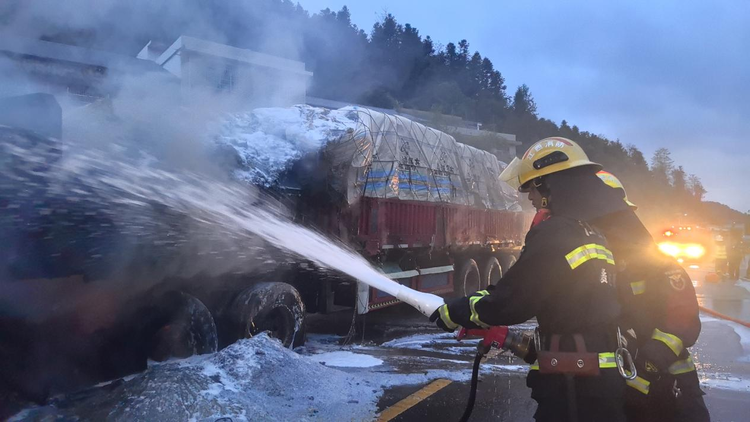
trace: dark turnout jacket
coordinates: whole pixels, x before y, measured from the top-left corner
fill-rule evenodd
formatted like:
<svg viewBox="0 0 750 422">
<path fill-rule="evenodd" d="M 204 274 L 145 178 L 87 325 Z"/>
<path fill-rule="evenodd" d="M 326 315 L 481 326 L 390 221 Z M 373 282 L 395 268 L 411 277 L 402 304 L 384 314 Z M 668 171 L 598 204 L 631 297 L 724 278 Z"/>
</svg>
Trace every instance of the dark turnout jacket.
<svg viewBox="0 0 750 422">
<path fill-rule="evenodd" d="M 531 228 L 526 237 L 525 247 L 517 262 L 511 267 L 488 295 L 477 301 L 474 308 L 481 321 L 489 326 L 519 324 L 536 316 L 542 335 L 583 333 L 600 334 L 606 337 L 613 333 L 619 309 L 617 302 L 613 276 L 615 270 L 613 257 L 607 248 L 607 241 L 587 225 L 571 218 L 553 217 Z M 587 344 L 592 351 L 603 351 L 612 346 L 603 340 L 591 338 L 592 344 Z"/>
<path fill-rule="evenodd" d="M 550 350 L 552 336 L 560 336 L 560 351 L 577 352 L 572 335 L 579 334 L 583 337 L 587 352 L 598 354 L 600 372 L 598 376 L 576 376 L 569 373 L 542 373 L 534 363 L 527 377 L 527 384 L 532 390 L 532 397 L 539 403 L 535 417 L 539 421 L 564 420 L 570 409 L 570 397 L 577 401 L 578 420 L 623 420 L 622 399 L 626 384 L 614 365 L 614 353 L 618 347 L 617 332 L 620 310 L 615 283 L 615 259 L 604 236 L 585 221 L 589 214 L 572 212 L 557 214 L 553 208 L 551 217 L 535 225 L 527 234 L 524 248 L 517 262 L 506 272 L 497 285 L 485 292 L 447 302 L 452 322 L 465 327 L 507 325 L 519 324 L 536 316 L 539 328 L 540 351 Z M 622 198 L 610 195 L 610 210 L 623 203 Z M 557 194 L 553 189 L 551 195 L 553 205 L 557 199 Z"/>
<path fill-rule="evenodd" d="M 550 176 L 548 182 L 554 193 L 552 214 L 557 216 L 574 215 L 589 223 L 605 236 L 618 264 L 619 270 L 617 280 L 620 302 L 623 307 L 622 329 L 634 329 L 640 345 L 654 337 L 659 337 L 674 352 L 669 360 L 674 361 L 682 354 L 681 350 L 694 344 L 700 331 L 699 310 L 694 288 L 689 276 L 673 259 L 660 253 L 651 235 L 631 209 L 624 203 L 621 191 L 609 187 L 594 175 L 564 172 Z M 611 201 L 612 194 L 620 199 L 616 202 Z M 653 334 L 655 329 L 668 335 Z"/>
<path fill-rule="evenodd" d="M 688 274 L 675 260 L 660 253 L 651 235 L 635 214 L 622 200 L 622 192 L 607 186 L 594 176 L 579 173 L 566 175 L 562 174 L 550 178 L 549 183 L 561 197 L 553 200 L 553 215 L 577 215 L 604 235 L 618 265 L 617 282 L 618 298 L 623 311 L 619 321 L 622 331 L 631 333 L 636 338 L 631 338 L 628 347 L 635 356 L 639 367 L 639 380 L 627 383 L 640 393 L 647 394 L 654 389 L 654 385 L 641 377 L 657 380 L 670 388 L 666 394 L 671 394 L 671 386 L 676 376 L 685 397 L 701 395 L 695 369 L 688 348 L 696 342 L 701 329 L 698 305 L 693 284 Z M 618 204 L 599 199 L 613 193 L 620 197 Z M 647 361 L 657 369 L 656 374 L 645 371 Z M 575 183 L 570 183 L 569 177 L 579 178 Z M 570 189 L 573 184 L 581 188 Z"/>
<path fill-rule="evenodd" d="M 468 320 L 479 326 L 512 325 L 537 317 L 543 349 L 548 349 L 551 335 L 561 335 L 560 350 L 575 351 L 572 334 L 582 334 L 588 352 L 613 352 L 617 349 L 616 330 L 619 308 L 613 275 L 615 271 L 614 261 L 605 239 L 584 223 L 568 217 L 553 217 L 532 228 L 527 235 L 524 249 L 517 261 L 486 296 L 467 298 L 466 306 L 451 306 L 451 316 L 457 323 L 466 326 Z M 618 397 L 622 394 L 624 382 L 615 369 L 605 369 L 599 377 L 581 378 L 576 381 L 576 394 L 581 396 Z M 544 375 L 533 369 L 529 374 L 527 381 L 534 397 L 561 397 L 566 389 L 563 375 Z"/>
<path fill-rule="evenodd" d="M 684 348 L 692 346 L 696 341 L 701 329 L 699 310 L 694 287 L 688 274 L 672 259 L 661 254 L 657 249 L 653 239 L 632 211 L 624 211 L 616 214 L 600 217 L 591 223 L 608 235 L 613 252 L 622 261 L 623 269 L 618 275 L 618 289 L 620 301 L 623 307 L 622 325 L 624 329 L 633 329 L 637 337 L 637 343 L 641 345 L 653 338 L 655 330 L 677 337 L 681 345 L 672 356 L 665 349 L 666 359 L 671 364 L 684 354 Z"/>
</svg>

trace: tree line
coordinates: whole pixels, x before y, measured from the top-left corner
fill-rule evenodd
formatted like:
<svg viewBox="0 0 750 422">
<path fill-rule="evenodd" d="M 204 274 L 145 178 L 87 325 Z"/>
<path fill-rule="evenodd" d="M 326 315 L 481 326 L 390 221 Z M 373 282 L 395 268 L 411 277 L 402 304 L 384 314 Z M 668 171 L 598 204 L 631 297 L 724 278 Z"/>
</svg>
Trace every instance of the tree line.
<svg viewBox="0 0 750 422">
<path fill-rule="evenodd" d="M 391 14 L 385 14 L 368 33 L 353 24 L 347 6 L 336 12 L 326 9 L 309 16 L 309 27 L 305 40 L 305 60 L 315 73 L 311 94 L 327 98 L 353 101 L 372 106 L 397 109 L 401 107 L 459 116 L 467 120 L 481 123 L 484 129 L 514 134 L 521 143 L 519 154 L 537 140 L 551 136 L 562 136 L 576 141 L 585 149 L 592 160 L 598 162 L 622 180 L 632 201 L 640 205 L 640 214 L 653 225 L 664 224 L 677 215 L 691 214 L 702 220 L 712 220 L 712 213 L 702 205 L 706 190 L 698 177 L 674 162 L 668 149 L 660 147 L 648 160 L 636 146 L 586 131 L 564 120 L 558 124 L 539 115 L 530 87 L 524 84 L 516 88 L 511 95 L 501 73 L 489 58 L 470 48 L 470 43 L 465 39 L 441 45 L 428 36 L 422 36 L 416 27 L 408 23 L 402 24 Z M 491 149 L 485 139 L 478 147 Z M 335 41 L 323 39 L 333 33 Z"/>
<path fill-rule="evenodd" d="M 649 160 L 635 145 L 587 131 L 564 120 L 558 123 L 539 115 L 530 87 L 524 84 L 510 91 L 501 72 L 490 58 L 472 50 L 469 41 L 464 39 L 444 45 L 423 34 L 412 24 L 399 22 L 393 14 L 386 14 L 368 30 L 356 26 L 346 5 L 336 12 L 326 8 L 313 14 L 289 0 L 226 0 L 219 2 L 204 0 L 183 0 L 181 10 L 191 10 L 188 17 L 158 9 L 128 11 L 137 15 L 140 25 L 131 29 L 132 33 L 113 44 L 113 37 L 106 38 L 107 48 L 129 53 L 136 52 L 151 38 L 170 42 L 180 35 L 192 35 L 222 42 L 239 47 L 302 60 L 314 75 L 308 94 L 329 99 L 355 102 L 375 107 L 419 109 L 439 115 L 453 115 L 482 124 L 483 129 L 514 134 L 521 143 L 520 154 L 536 140 L 551 136 L 563 136 L 578 142 L 594 161 L 598 162 L 622 180 L 632 201 L 640 205 L 641 215 L 651 220 L 683 213 L 704 214 L 710 218 L 712 213 L 705 210 L 703 199 L 706 191 L 699 178 L 673 161 L 667 148 L 659 148 Z M 88 31 L 56 30 L 46 39 L 96 46 L 95 28 Z M 463 142 L 474 142 L 479 148 L 492 149 L 491 139 L 471 140 L 462 137 Z M 200 15 L 200 24 L 190 17 Z"/>
</svg>

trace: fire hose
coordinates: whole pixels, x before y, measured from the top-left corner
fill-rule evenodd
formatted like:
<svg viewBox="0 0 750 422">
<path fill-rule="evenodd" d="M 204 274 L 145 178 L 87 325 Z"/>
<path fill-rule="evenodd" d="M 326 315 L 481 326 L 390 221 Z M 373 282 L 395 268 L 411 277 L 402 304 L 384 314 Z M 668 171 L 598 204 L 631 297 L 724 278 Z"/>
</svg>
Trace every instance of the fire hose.
<svg viewBox="0 0 750 422">
<path fill-rule="evenodd" d="M 525 358 L 529 351 L 532 337 L 515 332 L 511 332 L 507 326 L 495 326 L 488 329 L 461 329 L 457 337 L 459 341 L 467 337 L 483 337 L 478 344 L 476 353 L 473 364 L 469 398 L 464 412 L 459 422 L 465 422 L 469 420 L 475 403 L 478 380 L 479 367 L 482 359 L 493 348 L 509 350 L 518 357 Z"/>
<path fill-rule="evenodd" d="M 539 340 L 537 331 L 532 335 L 517 331 L 510 330 L 507 326 L 494 326 L 487 329 L 461 329 L 457 337 L 459 341 L 467 337 L 480 337 L 473 365 L 469 397 L 465 411 L 460 420 L 462 422 L 466 422 L 471 415 L 475 402 L 478 383 L 478 373 L 481 359 L 486 356 L 493 347 L 502 350 L 508 350 L 516 356 L 527 361 L 533 346 L 536 350 L 540 350 Z M 631 380 L 636 378 L 637 372 L 629 352 L 623 347 L 621 334 L 618 328 L 617 334 L 618 338 L 618 348 L 615 354 L 617 369 L 623 378 Z M 568 375 L 568 398 L 571 406 L 575 405 L 574 395 L 572 383 L 573 377 Z M 573 421 L 577 420 L 577 411 L 573 407 L 569 409 Z"/>
<path fill-rule="evenodd" d="M 478 376 L 481 360 L 493 347 L 510 351 L 515 355 L 525 360 L 534 346 L 535 350 L 540 350 L 538 333 L 531 335 L 509 330 L 508 326 L 496 326 L 486 329 L 461 329 L 458 336 L 458 341 L 468 336 L 481 338 L 473 364 L 470 394 L 466 409 L 460 420 L 466 422 L 472 413 L 475 402 L 478 383 Z M 363 280 L 366 284 L 388 293 L 413 307 L 428 318 L 445 302 L 442 298 L 433 294 L 417 291 L 395 282 L 383 276 L 376 279 Z M 628 379 L 634 379 L 637 375 L 633 360 L 622 342 L 622 337 L 618 329 L 618 348 L 615 354 L 615 358 L 618 370 L 622 377 Z"/>
</svg>

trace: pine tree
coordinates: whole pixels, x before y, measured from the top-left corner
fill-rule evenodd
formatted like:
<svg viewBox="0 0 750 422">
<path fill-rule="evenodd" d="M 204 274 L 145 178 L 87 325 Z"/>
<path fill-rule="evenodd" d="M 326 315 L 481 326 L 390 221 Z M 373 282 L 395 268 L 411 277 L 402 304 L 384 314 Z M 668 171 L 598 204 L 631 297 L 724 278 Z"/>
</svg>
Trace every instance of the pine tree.
<svg viewBox="0 0 750 422">
<path fill-rule="evenodd" d="M 467 65 L 467 88 L 465 92 L 467 96 L 474 98 L 483 93 L 483 81 L 482 58 L 479 52 L 475 52 L 472 56 Z"/>
<path fill-rule="evenodd" d="M 444 62 L 448 69 L 451 75 L 455 75 L 456 74 L 458 59 L 459 55 L 455 44 L 451 42 L 446 45 L 445 51 L 446 52 L 442 53 L 444 58 Z"/>
<path fill-rule="evenodd" d="M 671 154 L 669 150 L 665 148 L 660 148 L 655 151 L 651 163 L 651 168 L 655 181 L 662 186 L 668 186 L 670 183 L 670 176 L 674 168 L 674 163 L 671 157 Z"/>
<path fill-rule="evenodd" d="M 687 183 L 687 187 L 693 198 L 698 201 L 702 201 L 704 196 L 707 192 L 704 187 L 699 177 L 691 173 L 688 178 Z"/>
<path fill-rule="evenodd" d="M 537 108 L 534 100 L 527 85 L 524 84 L 519 86 L 513 98 L 513 103 L 512 107 L 515 114 L 520 115 L 532 115 L 536 117 L 537 113 Z"/>
<path fill-rule="evenodd" d="M 672 185 L 675 191 L 679 195 L 683 195 L 687 192 L 687 188 L 686 173 L 681 165 L 672 170 L 671 175 Z"/>
<path fill-rule="evenodd" d="M 433 42 L 430 36 L 427 36 L 423 41 L 422 46 L 423 44 L 423 54 L 426 56 L 433 56 L 435 53 L 435 47 Z"/>
</svg>

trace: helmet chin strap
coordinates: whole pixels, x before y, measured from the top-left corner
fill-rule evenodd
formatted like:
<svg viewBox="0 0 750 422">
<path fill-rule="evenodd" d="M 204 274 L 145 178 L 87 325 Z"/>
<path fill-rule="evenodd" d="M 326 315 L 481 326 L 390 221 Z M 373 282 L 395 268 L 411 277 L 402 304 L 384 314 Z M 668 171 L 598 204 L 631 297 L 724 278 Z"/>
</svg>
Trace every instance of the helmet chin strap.
<svg viewBox="0 0 750 422">
<path fill-rule="evenodd" d="M 544 177 L 539 177 L 532 181 L 533 185 L 541 195 L 541 208 L 549 208 L 549 196 L 550 192 Z"/>
</svg>

